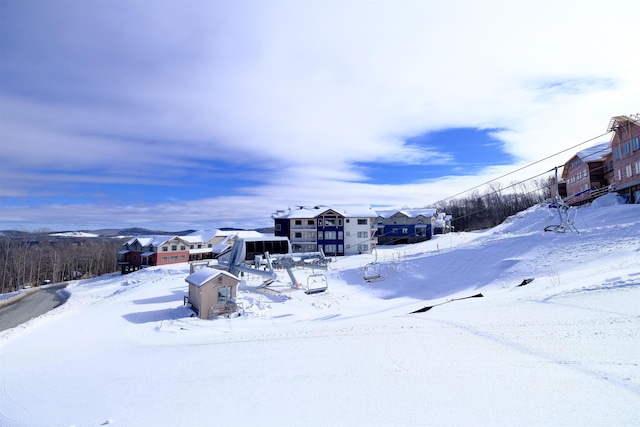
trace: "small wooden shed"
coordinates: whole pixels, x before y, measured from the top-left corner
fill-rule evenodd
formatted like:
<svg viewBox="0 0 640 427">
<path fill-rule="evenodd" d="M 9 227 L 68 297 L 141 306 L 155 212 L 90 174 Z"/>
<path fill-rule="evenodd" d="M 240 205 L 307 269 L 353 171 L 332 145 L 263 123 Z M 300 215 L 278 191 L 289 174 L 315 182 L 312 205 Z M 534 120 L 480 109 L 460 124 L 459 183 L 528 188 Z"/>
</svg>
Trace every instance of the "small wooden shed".
<svg viewBox="0 0 640 427">
<path fill-rule="evenodd" d="M 188 294 L 188 301 L 200 319 L 209 319 L 224 314 L 230 314 L 237 311 L 237 306 L 235 300 L 240 279 L 227 271 L 215 269 L 210 267 L 205 267 L 199 269 L 188 276 L 185 280 L 189 285 Z"/>
</svg>

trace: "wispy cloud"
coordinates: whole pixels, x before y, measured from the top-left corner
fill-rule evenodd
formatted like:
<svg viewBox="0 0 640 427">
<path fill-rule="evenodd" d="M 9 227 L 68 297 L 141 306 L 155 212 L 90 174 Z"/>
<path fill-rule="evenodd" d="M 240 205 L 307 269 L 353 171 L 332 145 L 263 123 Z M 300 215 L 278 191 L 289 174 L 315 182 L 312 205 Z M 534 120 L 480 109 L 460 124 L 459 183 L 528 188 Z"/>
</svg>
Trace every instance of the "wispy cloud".
<svg viewBox="0 0 640 427">
<path fill-rule="evenodd" d="M 634 19 L 640 8 L 633 0 L 581 5 L 578 11 L 571 2 L 389 2 L 114 2 L 26 2 L 0 2 L 0 138 L 0 222 L 8 225 L 93 224 L 103 221 L 205 224 L 209 221 L 241 225 L 289 204 L 343 202 L 419 206 L 463 189 L 464 184 L 492 176 L 494 168 L 475 167 L 468 177 L 433 180 L 406 168 L 402 185 L 373 178 L 371 174 L 386 167 L 441 165 L 454 162 L 451 152 L 412 142 L 412 138 L 450 128 L 488 129 L 515 167 L 604 132 L 609 116 L 637 111 L 640 65 L 628 55 L 639 48 Z M 83 205 L 53 203 L 76 193 Z M 136 185 L 158 195 L 137 200 Z"/>
</svg>

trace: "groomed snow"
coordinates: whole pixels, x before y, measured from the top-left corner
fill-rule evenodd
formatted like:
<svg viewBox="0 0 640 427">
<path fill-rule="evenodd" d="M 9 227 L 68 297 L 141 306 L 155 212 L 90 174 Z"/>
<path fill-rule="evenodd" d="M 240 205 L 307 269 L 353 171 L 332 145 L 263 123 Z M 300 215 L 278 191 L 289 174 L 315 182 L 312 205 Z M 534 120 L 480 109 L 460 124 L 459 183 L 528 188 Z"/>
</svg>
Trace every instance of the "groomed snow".
<svg viewBox="0 0 640 427">
<path fill-rule="evenodd" d="M 377 256 L 385 280 L 368 284 L 362 277 L 363 267 L 374 260 L 374 254 L 337 258 L 326 272 L 329 290 L 312 296 L 290 286 L 285 272 L 274 286 L 283 293 L 274 296 L 256 291 L 261 279 L 250 275 L 237 294 L 247 313 L 242 317 L 205 321 L 193 317 L 182 301 L 187 292 L 188 264 L 146 269 L 124 276 L 117 274 L 72 283 L 66 290 L 72 294 L 66 304 L 19 327 L 0 333 L 0 426 L 94 426 L 112 424 L 127 426 L 209 426 L 213 425 L 310 426 L 612 425 L 640 425 L 640 205 L 619 205 L 609 196 L 579 210 L 576 225 L 580 233 L 554 234 L 542 230 L 557 220 L 545 206 L 535 206 L 491 230 L 435 236 L 431 241 L 413 245 L 378 247 Z M 296 270 L 296 278 L 304 286 L 312 271 Z M 425 312 L 409 314 L 421 308 L 445 302 Z M 481 293 L 484 297 L 447 301 Z M 517 287 L 525 278 L 535 278 L 530 284 Z"/>
</svg>

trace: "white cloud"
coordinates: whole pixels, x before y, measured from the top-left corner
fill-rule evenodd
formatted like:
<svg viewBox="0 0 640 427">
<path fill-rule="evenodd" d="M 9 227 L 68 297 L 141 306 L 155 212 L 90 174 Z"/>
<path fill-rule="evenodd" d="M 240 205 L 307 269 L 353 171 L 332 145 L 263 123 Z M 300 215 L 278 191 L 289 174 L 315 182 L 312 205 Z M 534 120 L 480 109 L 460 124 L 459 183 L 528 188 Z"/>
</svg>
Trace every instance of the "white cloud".
<svg viewBox="0 0 640 427">
<path fill-rule="evenodd" d="M 206 214 L 218 218 L 255 218 L 248 206 L 298 203 L 347 202 L 414 206 L 445 197 L 491 175 L 405 185 L 370 185 L 353 162 L 442 162 L 437 153 L 419 151 L 403 142 L 407 137 L 450 127 L 502 128 L 496 135 L 505 143 L 504 148 L 523 165 L 605 132 L 609 116 L 638 112 L 640 62 L 632 53 L 640 49 L 635 18 L 640 12 L 638 2 L 621 0 L 607 3 L 543 2 L 456 1 L 392 2 L 166 2 L 90 3 L 56 3 L 37 10 L 28 2 L 21 16 L 5 14 L 2 23 L 15 19 L 1 47 L 15 61 L 0 68 L 7 78 L 0 88 L 0 126 L 3 130 L 2 175 L 4 197 L 26 197 L 36 190 L 30 178 L 51 167 L 59 172 L 48 177 L 68 184 L 76 176 L 89 181 L 146 182 L 158 179 L 160 171 L 175 167 L 185 170 L 197 168 L 192 158 L 223 159 L 236 164 L 236 170 L 247 164 L 266 166 L 261 187 L 213 202 Z M 47 219 L 49 208 L 32 221 L 63 221 L 63 206 L 54 208 L 61 216 Z M 105 212 L 102 206 L 83 206 L 82 212 Z M 158 204 L 143 212 L 145 216 L 167 206 Z M 52 194 L 45 182 L 38 194 Z M 104 171 L 100 177 L 91 176 L 95 167 Z M 194 210 L 208 201 L 193 201 Z M 21 35 L 21 44 L 8 38 Z M 113 215 L 128 209 L 116 206 Z"/>
</svg>

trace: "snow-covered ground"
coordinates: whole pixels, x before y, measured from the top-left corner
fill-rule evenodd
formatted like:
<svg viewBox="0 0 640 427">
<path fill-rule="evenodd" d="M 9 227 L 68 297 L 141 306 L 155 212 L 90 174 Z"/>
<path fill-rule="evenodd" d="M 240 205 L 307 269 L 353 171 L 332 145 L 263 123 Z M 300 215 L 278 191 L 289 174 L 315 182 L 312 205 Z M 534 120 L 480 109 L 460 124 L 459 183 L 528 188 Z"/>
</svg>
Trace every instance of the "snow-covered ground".
<svg viewBox="0 0 640 427">
<path fill-rule="evenodd" d="M 287 275 L 281 273 L 278 296 L 258 292 L 259 278 L 250 276 L 237 294 L 247 314 L 236 318 L 205 321 L 194 318 L 184 305 L 188 264 L 144 270 L 124 276 L 116 274 L 70 284 L 68 303 L 45 315 L 0 334 L 0 426 L 94 426 L 112 424 L 127 426 L 174 426 L 249 425 L 275 426 L 542 425 L 640 425 L 640 205 L 617 205 L 609 195 L 579 210 L 576 225 L 580 234 L 543 232 L 544 227 L 557 221 L 546 207 L 534 207 L 487 231 L 442 235 L 420 244 L 378 248 L 377 257 L 384 280 L 367 284 L 361 275 L 366 264 L 375 260 L 372 254 L 335 259 L 325 273 L 329 287 L 326 293 L 310 295 L 290 286 Z M 303 286 L 312 271 L 296 270 L 296 277 Z M 411 314 L 415 310 L 445 302 L 427 311 Z M 481 293 L 483 297 L 447 301 Z M 529 277 L 535 279 L 525 286 L 516 286 Z"/>
</svg>

